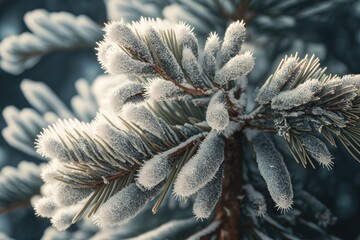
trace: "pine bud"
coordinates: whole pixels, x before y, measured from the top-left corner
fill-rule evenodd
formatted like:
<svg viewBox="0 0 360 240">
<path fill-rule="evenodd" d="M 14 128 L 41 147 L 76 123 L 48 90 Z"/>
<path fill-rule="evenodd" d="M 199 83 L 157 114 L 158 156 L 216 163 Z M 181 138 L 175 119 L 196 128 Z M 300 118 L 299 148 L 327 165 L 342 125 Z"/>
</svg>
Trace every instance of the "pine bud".
<svg viewBox="0 0 360 240">
<path fill-rule="evenodd" d="M 178 87 L 173 83 L 170 81 L 165 80 L 161 78 L 153 78 L 155 79 L 151 79 L 146 87 L 146 93 L 148 97 L 152 100 L 158 101 L 175 100 L 180 98 L 184 96 L 185 94 L 183 90 Z"/>
<path fill-rule="evenodd" d="M 220 90 L 216 93 L 215 93 L 211 99 L 206 112 L 206 120 L 210 127 L 216 130 L 221 131 L 225 129 L 228 126 L 229 122 L 229 116 L 226 103 L 225 100 L 224 92 Z"/>
<path fill-rule="evenodd" d="M 57 206 L 61 207 L 66 206 L 71 206 L 84 199 L 92 193 L 92 189 L 73 187 L 71 185 L 58 181 L 58 182 L 51 184 L 53 186 L 52 195 L 53 200 Z"/>
<path fill-rule="evenodd" d="M 158 154 L 149 160 L 143 165 L 139 171 L 137 181 L 138 183 L 147 189 L 151 189 L 165 179 L 171 170 L 172 166 L 171 159 L 169 159 L 169 157 L 164 154 Z"/>
<path fill-rule="evenodd" d="M 122 117 L 126 120 L 130 122 L 132 122 L 136 124 L 141 128 L 146 130 L 160 138 L 163 138 L 165 134 L 161 128 L 158 122 L 156 117 L 154 116 L 150 110 L 148 110 L 145 106 L 129 104 L 124 107 L 122 114 Z"/>
<path fill-rule="evenodd" d="M 293 202 L 293 193 L 291 181 L 289 173 L 282 156 L 275 147 L 272 141 L 264 133 L 260 133 L 252 137 L 253 148 L 256 154 L 256 160 L 258 164 L 258 168 L 267 185 L 269 191 L 272 198 L 276 204 L 276 207 L 282 211 L 286 211 L 290 209 Z"/>
<path fill-rule="evenodd" d="M 195 198 L 195 201 L 193 207 L 193 212 L 196 218 L 201 218 L 199 219 L 207 218 L 210 216 L 216 205 L 221 195 L 222 190 L 223 170 L 224 169 L 220 169 L 216 174 L 215 177 L 202 188 L 199 190 Z"/>
<path fill-rule="evenodd" d="M 150 27 L 149 27 L 146 32 L 146 36 L 150 42 L 152 51 L 154 51 L 153 54 L 157 55 L 161 66 L 166 73 L 170 75 L 170 77 L 176 81 L 176 82 L 181 83 L 184 81 L 184 76 L 182 71 L 174 55 L 166 45 L 163 41 L 160 35 L 154 28 Z"/>
<path fill-rule="evenodd" d="M 176 40 L 181 49 L 187 48 L 191 50 L 196 59 L 198 56 L 198 41 L 194 33 L 193 34 L 193 29 L 187 24 L 183 22 L 180 22 L 175 28 Z"/>
<path fill-rule="evenodd" d="M 74 205 L 69 207 L 65 207 L 58 209 L 51 219 L 52 224 L 57 230 L 62 231 L 70 227 L 71 223 L 72 225 L 72 220 L 81 209 L 84 206 L 81 204 L 77 204 L 79 205 Z"/>
<path fill-rule="evenodd" d="M 288 110 L 299 106 L 304 105 L 316 99 L 315 95 L 321 91 L 322 87 L 320 81 L 316 79 L 311 79 L 313 80 L 308 80 L 298 86 L 294 89 L 289 90 L 281 92 L 276 96 L 272 99 L 271 106 L 272 109 L 281 110 Z"/>
<path fill-rule="evenodd" d="M 41 198 L 36 200 L 33 204 L 33 206 L 35 210 L 35 214 L 38 216 L 45 217 L 49 218 L 53 216 L 57 209 L 57 207 L 55 203 L 51 197 L 43 197 Z"/>
<path fill-rule="evenodd" d="M 237 21 L 232 23 L 231 23 L 226 30 L 223 43 L 221 49 L 221 66 L 225 65 L 230 59 L 234 57 L 240 52 L 241 46 L 245 39 L 245 35 L 246 31 L 243 21 Z"/>
<path fill-rule="evenodd" d="M 189 48 L 185 47 L 183 50 L 182 59 L 182 64 L 185 72 L 189 78 L 190 81 L 192 85 L 197 88 L 205 88 L 205 84 L 201 76 L 200 69 L 199 64 L 198 66 L 198 61 L 193 53 Z"/>
<path fill-rule="evenodd" d="M 195 193 L 200 189 L 205 186 L 208 182 L 212 180 L 216 173 L 219 169 L 224 159 L 224 141 L 220 135 L 215 131 L 211 131 L 204 140 L 201 144 L 196 154 L 183 166 L 178 175 L 175 181 L 174 186 L 174 193 L 178 196 L 183 197 L 187 197 Z"/>
<path fill-rule="evenodd" d="M 138 57 L 148 62 L 148 63 L 152 63 L 153 61 L 150 53 L 145 43 L 139 39 L 138 38 L 132 30 L 122 21 L 114 21 L 114 22 L 107 23 L 105 27 L 106 37 L 109 41 L 114 43 L 127 49 L 130 49 L 136 53 Z"/>
<path fill-rule="evenodd" d="M 215 33 L 210 33 L 210 34 L 207 39 L 205 44 L 203 60 L 203 69 L 206 74 L 210 77 L 212 78 L 215 76 L 217 55 L 219 51 L 220 47 L 220 45 L 219 36 Z"/>
<path fill-rule="evenodd" d="M 291 78 L 293 70 L 294 70 L 298 63 L 297 58 L 293 57 L 289 57 L 282 62 L 279 69 L 277 69 L 273 76 L 269 78 L 269 79 L 260 89 L 257 96 L 256 100 L 258 103 L 265 104 L 271 101 L 271 99 L 278 95 L 283 86 L 287 83 L 287 81 Z"/>
<path fill-rule="evenodd" d="M 155 197 L 160 190 L 160 186 L 148 191 L 143 191 L 137 187 L 135 183 L 132 183 L 114 195 L 110 198 L 101 206 L 93 217 L 96 224 L 100 226 L 110 226 L 114 225 L 119 224 L 128 219 L 135 216 L 145 205 L 147 203 Z"/>
<path fill-rule="evenodd" d="M 145 75 L 154 74 L 154 71 L 152 65 L 148 63 L 142 62 L 138 60 L 134 59 L 118 47 L 111 45 L 106 51 L 105 56 L 106 60 L 104 65 L 105 69 L 108 73 L 116 75 L 116 74 L 139 75 Z"/>
<path fill-rule="evenodd" d="M 308 134 L 304 134 L 300 136 L 301 141 L 306 150 L 310 155 L 313 158 L 321 165 L 325 167 L 330 170 L 332 169 L 333 165 L 334 164 L 332 160 L 333 158 L 324 142 L 312 135 Z"/>
<path fill-rule="evenodd" d="M 248 74 L 253 68 L 255 63 L 252 54 L 249 52 L 245 52 L 244 54 L 240 54 L 235 56 L 229 61 L 217 72 L 216 72 L 214 80 L 216 84 L 223 85 L 230 81 L 238 79 L 243 76 Z"/>
<path fill-rule="evenodd" d="M 123 106 L 127 103 L 134 103 L 139 102 L 144 100 L 144 97 L 142 95 L 145 90 L 144 89 L 142 84 L 133 82 L 126 82 L 128 83 L 121 84 L 109 90 L 106 97 L 106 103 L 104 104 L 107 104 L 110 110 L 117 114 L 121 112 Z"/>
</svg>

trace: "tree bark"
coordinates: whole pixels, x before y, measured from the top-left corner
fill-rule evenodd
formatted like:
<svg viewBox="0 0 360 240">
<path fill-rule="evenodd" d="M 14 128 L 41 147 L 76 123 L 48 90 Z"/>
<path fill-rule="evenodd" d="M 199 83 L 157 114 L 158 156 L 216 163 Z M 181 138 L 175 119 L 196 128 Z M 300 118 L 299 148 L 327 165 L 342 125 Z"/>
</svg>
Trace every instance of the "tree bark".
<svg viewBox="0 0 360 240">
<path fill-rule="evenodd" d="M 242 157 L 241 134 L 236 134 L 230 139 L 226 139 L 225 151 L 224 170 L 224 176 L 222 190 L 222 195 L 216 208 L 216 214 L 215 219 L 221 221 L 221 225 L 218 229 L 217 234 L 220 240 L 235 240 L 240 239 L 241 233 L 240 225 L 241 217 L 242 181 Z"/>
</svg>

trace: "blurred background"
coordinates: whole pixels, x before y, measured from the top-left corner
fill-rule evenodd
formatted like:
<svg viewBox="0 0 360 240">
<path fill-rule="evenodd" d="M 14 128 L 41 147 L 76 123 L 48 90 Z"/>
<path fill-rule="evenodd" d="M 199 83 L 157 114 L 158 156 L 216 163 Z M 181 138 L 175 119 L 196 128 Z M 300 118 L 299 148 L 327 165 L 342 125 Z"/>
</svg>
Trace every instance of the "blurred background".
<svg viewBox="0 0 360 240">
<path fill-rule="evenodd" d="M 184 0 L 129 0 L 79 0 L 75 1 L 65 0 L 0 0 L 0 42 L 11 35 L 17 35 L 30 30 L 23 20 L 25 14 L 36 9 L 44 9 L 50 12 L 68 12 L 76 15 L 87 15 L 101 29 L 105 21 L 123 18 L 127 21 L 137 20 L 142 16 L 166 18 L 170 21 L 185 21 L 195 27 L 195 33 L 204 44 L 209 31 L 217 31 L 220 35 L 230 22 L 239 19 L 245 19 L 248 33 L 245 48 L 253 51 L 256 58 L 256 66 L 250 77 L 249 91 L 253 91 L 263 83 L 285 54 L 298 52 L 301 58 L 308 54 L 316 54 L 321 60 L 322 66 L 327 66 L 329 74 L 360 74 L 360 1 L 350 0 L 263 0 L 227 0 L 223 1 L 211 0 L 188 1 Z M 71 97 L 77 94 L 74 85 L 76 80 L 84 79 L 90 83 L 99 75 L 104 73 L 97 62 L 94 46 L 98 39 L 94 39 L 94 44 L 86 47 L 61 48 L 41 53 L 41 58 L 37 63 L 15 71 L 7 65 L 0 68 L 0 110 L 11 104 L 19 109 L 30 107 L 20 88 L 21 80 L 28 79 L 45 83 L 69 106 Z M 338 218 L 338 222 L 327 230 L 342 239 L 360 239 L 360 164 L 352 159 L 344 150 L 338 149 L 335 156 L 335 167 L 331 172 L 324 169 L 303 169 L 288 157 L 293 179 L 298 188 L 303 188 L 318 197 Z M 30 206 L 5 213 L 0 216 L 0 231 L 14 239 L 40 239 L 44 231 L 50 224 L 48 219 L 37 218 Z M 4 138 L 0 136 L 0 169 L 6 166 L 16 166 L 23 160 L 31 161 L 40 164 L 42 160 L 24 153 L 20 150 L 10 146 Z M 5 47 L 0 43 L 0 61 L 5 62 L 7 56 Z M 6 127 L 5 119 L 0 117 L 0 129 Z"/>
</svg>

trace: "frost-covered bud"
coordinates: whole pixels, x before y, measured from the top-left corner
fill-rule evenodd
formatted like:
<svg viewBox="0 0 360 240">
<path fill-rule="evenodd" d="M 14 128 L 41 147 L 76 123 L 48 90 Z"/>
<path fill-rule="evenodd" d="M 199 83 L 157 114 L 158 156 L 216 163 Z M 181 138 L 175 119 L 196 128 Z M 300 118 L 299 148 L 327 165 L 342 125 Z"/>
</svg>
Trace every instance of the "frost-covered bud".
<svg viewBox="0 0 360 240">
<path fill-rule="evenodd" d="M 195 198 L 195 201 L 193 207 L 193 212 L 196 218 L 201 218 L 199 219 L 207 218 L 210 216 L 216 205 L 218 201 L 221 196 L 222 189 L 223 171 L 221 168 L 216 174 L 215 177 L 202 188 L 199 190 Z"/>
<path fill-rule="evenodd" d="M 137 181 L 139 184 L 147 189 L 151 189 L 164 180 L 172 169 L 172 161 L 169 157 L 164 154 L 160 154 L 156 155 L 145 163 L 141 168 L 139 171 Z"/>
<path fill-rule="evenodd" d="M 219 36 L 215 33 L 210 33 L 210 34 L 206 41 L 204 49 L 203 62 L 203 69 L 206 74 L 210 77 L 213 78 L 215 75 L 216 69 L 217 55 L 219 51 L 220 47 L 220 45 Z"/>
<path fill-rule="evenodd" d="M 157 55 L 159 61 L 161 66 L 166 73 L 173 79 L 177 82 L 179 83 L 183 83 L 184 79 L 184 75 L 174 55 L 166 45 L 163 41 L 160 35 L 154 28 L 150 27 L 149 27 L 146 32 L 146 36 L 148 39 L 151 46 L 151 50 L 154 51 L 153 54 Z"/>
<path fill-rule="evenodd" d="M 221 49 L 221 66 L 225 65 L 229 60 L 235 56 L 240 52 L 241 46 L 245 39 L 246 29 L 245 30 L 245 25 L 243 21 L 238 21 L 231 23 L 226 30 L 223 43 Z"/>
<path fill-rule="evenodd" d="M 316 198 L 307 192 L 305 191 L 301 191 L 295 194 L 295 203 L 298 208 L 303 211 L 315 220 L 316 220 L 319 225 L 326 227 L 326 226 L 334 224 L 336 222 L 336 218 L 328 208 Z"/>
<path fill-rule="evenodd" d="M 316 79 L 314 79 L 306 81 L 298 86 L 294 89 L 289 90 L 281 92 L 271 100 L 271 107 L 272 109 L 281 110 L 288 110 L 308 103 L 312 101 L 316 98 L 315 95 L 321 91 L 322 87 L 322 85 L 320 81 Z"/>
<path fill-rule="evenodd" d="M 128 82 L 115 87 L 109 90 L 106 96 L 106 104 L 113 113 L 119 114 L 121 111 L 123 106 L 127 103 L 134 103 L 139 102 L 144 100 L 144 97 L 142 95 L 145 90 L 142 84 L 134 82 Z"/>
<path fill-rule="evenodd" d="M 33 205 L 35 212 L 36 215 L 38 216 L 45 217 L 49 218 L 53 216 L 57 209 L 57 207 L 55 203 L 51 197 L 43 197 L 41 198 L 36 200 Z"/>
<path fill-rule="evenodd" d="M 100 226 L 110 226 L 122 223 L 124 221 L 135 216 L 144 206 L 156 196 L 160 189 L 160 187 L 157 187 L 151 190 L 143 191 L 137 187 L 135 183 L 132 183 L 114 195 L 109 199 L 101 206 L 93 217 L 95 223 Z"/>
<path fill-rule="evenodd" d="M 76 215 L 82 208 L 84 206 L 81 204 L 77 204 L 79 205 L 74 205 L 69 207 L 65 207 L 58 209 L 51 219 L 52 224 L 57 230 L 62 231 L 68 228 L 72 224 L 72 220 Z"/>
<path fill-rule="evenodd" d="M 183 166 L 178 175 L 175 181 L 174 186 L 174 193 L 178 196 L 183 197 L 187 197 L 195 193 L 213 179 L 216 173 L 219 169 L 224 159 L 224 141 L 222 137 L 215 131 L 211 131 L 203 141 L 200 146 L 196 154 Z"/>
<path fill-rule="evenodd" d="M 183 49 L 186 47 L 186 48 L 190 49 L 193 54 L 197 59 L 198 55 L 198 41 L 194 33 L 193 34 L 193 29 L 187 24 L 183 22 L 180 22 L 175 28 L 176 40 L 178 45 Z"/>
<path fill-rule="evenodd" d="M 250 209 L 250 211 L 255 212 L 256 215 L 259 216 L 264 216 L 267 210 L 267 206 L 266 203 L 265 198 L 260 192 L 256 191 L 252 185 L 248 184 L 247 184 L 243 186 L 243 187 L 246 193 L 246 197 L 248 202 L 248 206 Z"/>
<path fill-rule="evenodd" d="M 229 123 L 229 116 L 225 99 L 224 92 L 220 90 L 216 93 L 215 93 L 211 99 L 206 112 L 206 120 L 209 126 L 214 129 L 220 131 L 224 130 L 228 125 Z"/>
<path fill-rule="evenodd" d="M 53 187 L 52 194 L 51 196 L 56 205 L 60 207 L 73 205 L 80 201 L 84 199 L 92 193 L 92 189 L 82 188 L 76 188 L 71 186 L 71 185 L 59 181 L 56 183 L 51 184 Z"/>
<path fill-rule="evenodd" d="M 332 169 L 333 165 L 334 164 L 332 160 L 333 158 L 326 145 L 324 142 L 312 135 L 308 134 L 302 134 L 300 137 L 302 143 L 305 149 L 310 155 L 313 158 L 321 165 L 325 167 L 330 170 Z"/>
<path fill-rule="evenodd" d="M 143 41 L 139 39 L 129 26 L 128 26 L 122 21 L 113 21 L 115 22 L 111 22 L 105 26 L 106 37 L 109 41 L 119 45 L 125 48 L 126 49 L 130 49 L 136 53 L 138 57 L 148 62 L 148 63 L 152 63 L 153 61 L 150 53 L 146 45 Z"/>
<path fill-rule="evenodd" d="M 258 103 L 265 104 L 271 101 L 271 99 L 278 95 L 283 86 L 284 86 L 291 77 L 293 72 L 296 67 L 298 63 L 297 58 L 293 57 L 289 57 L 283 61 L 279 69 L 277 69 L 273 76 L 269 78 L 269 79 L 259 90 L 256 100 Z"/>
<path fill-rule="evenodd" d="M 205 84 L 201 76 L 200 69 L 198 62 L 194 54 L 193 53 L 189 48 L 185 47 L 183 50 L 182 59 L 182 64 L 185 72 L 189 78 L 190 81 L 192 85 L 197 88 L 204 88 Z"/>
<path fill-rule="evenodd" d="M 293 201 L 293 191 L 290 176 L 281 154 L 275 147 L 272 141 L 264 133 L 259 133 L 252 137 L 252 142 L 256 156 L 256 160 L 258 164 L 258 168 L 267 185 L 269 191 L 272 198 L 276 204 L 276 207 L 282 211 L 286 211 L 290 209 L 292 205 Z"/>
<path fill-rule="evenodd" d="M 180 98 L 184 96 L 185 92 L 173 83 L 169 81 L 165 80 L 161 78 L 155 78 L 151 80 L 150 80 L 147 86 L 146 87 L 146 95 L 152 100 L 158 101 L 175 100 Z"/>
<path fill-rule="evenodd" d="M 105 50 L 102 49 L 101 44 L 98 49 L 99 53 L 99 60 L 102 64 L 104 68 L 108 73 L 116 75 L 117 74 L 140 75 L 145 75 L 154 74 L 154 71 L 152 65 L 148 63 L 142 62 L 138 60 L 134 59 L 117 46 L 115 45 L 110 45 L 105 46 Z M 105 60 L 100 58 L 100 56 L 104 56 Z"/>
<path fill-rule="evenodd" d="M 165 134 L 158 122 L 157 118 L 144 106 L 138 105 L 129 104 L 125 106 L 124 107 L 122 113 L 123 118 L 128 121 L 136 124 L 141 128 L 146 130 L 160 138 L 162 138 Z"/>
<path fill-rule="evenodd" d="M 255 63 L 254 60 L 253 56 L 251 52 L 246 52 L 243 54 L 239 54 L 234 57 L 229 61 L 217 72 L 216 72 L 214 80 L 216 84 L 223 85 L 230 81 L 235 80 L 241 77 L 242 76 L 247 75 L 253 68 Z"/>
</svg>

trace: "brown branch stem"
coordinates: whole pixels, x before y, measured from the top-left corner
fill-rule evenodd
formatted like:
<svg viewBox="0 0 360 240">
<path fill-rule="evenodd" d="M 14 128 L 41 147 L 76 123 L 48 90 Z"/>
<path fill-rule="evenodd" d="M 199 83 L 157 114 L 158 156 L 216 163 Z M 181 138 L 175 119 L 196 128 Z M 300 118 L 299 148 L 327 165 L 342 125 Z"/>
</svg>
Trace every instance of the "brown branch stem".
<svg viewBox="0 0 360 240">
<path fill-rule="evenodd" d="M 224 176 L 222 188 L 223 193 L 220 199 L 216 208 L 216 213 L 215 220 L 221 220 L 221 225 L 216 232 L 219 239 L 223 240 L 227 240 L 240 239 L 241 233 L 241 202 L 240 198 L 242 194 L 242 156 L 240 138 L 240 134 L 235 134 L 233 138 L 226 140 L 224 168 Z"/>
<path fill-rule="evenodd" d="M 1 215 L 14 210 L 19 208 L 23 208 L 28 206 L 30 205 L 30 201 L 28 200 L 24 200 L 22 201 L 16 202 L 9 205 L 5 207 L 1 208 L 0 209 L 0 215 Z"/>
</svg>

